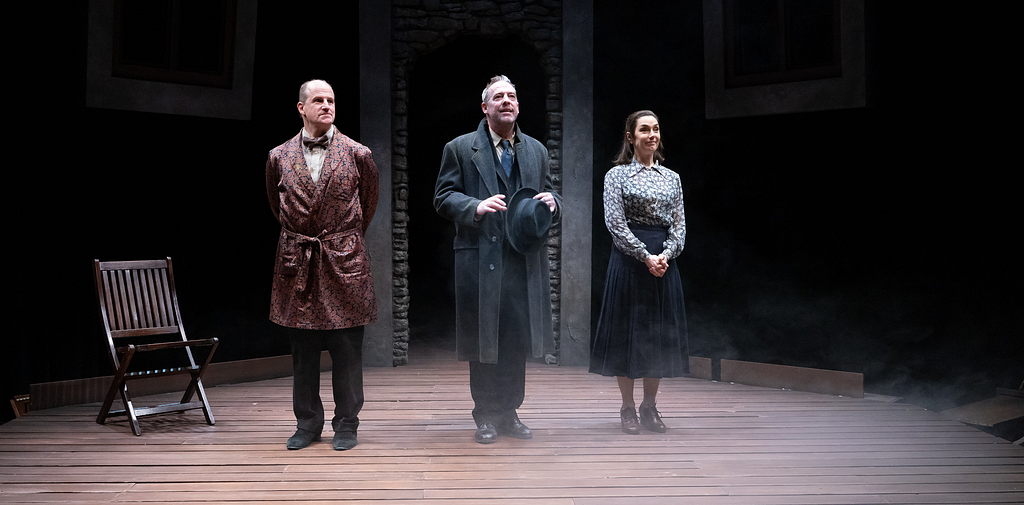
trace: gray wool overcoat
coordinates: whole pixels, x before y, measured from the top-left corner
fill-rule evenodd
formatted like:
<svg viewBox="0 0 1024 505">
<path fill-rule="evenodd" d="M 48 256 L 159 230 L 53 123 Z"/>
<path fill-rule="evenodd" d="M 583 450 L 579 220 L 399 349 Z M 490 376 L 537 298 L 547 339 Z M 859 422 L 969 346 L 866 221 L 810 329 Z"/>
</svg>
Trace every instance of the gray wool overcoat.
<svg viewBox="0 0 1024 505">
<path fill-rule="evenodd" d="M 445 146 L 435 190 L 434 207 L 440 215 L 455 223 L 456 233 L 455 240 L 456 341 L 459 360 L 495 363 L 498 357 L 498 329 L 502 272 L 502 252 L 505 245 L 504 212 L 486 213 L 480 221 L 475 220 L 477 206 L 483 200 L 500 192 L 497 168 L 486 121 L 482 119 L 476 131 L 456 138 Z M 528 299 L 521 302 L 528 305 L 530 323 L 528 328 L 533 356 L 538 358 L 554 351 L 547 253 L 547 247 L 541 247 L 538 252 L 526 256 Z M 553 218 L 556 223 L 560 216 L 561 198 L 553 189 L 549 168 L 548 152 L 542 143 L 522 133 L 517 126 L 516 140 L 514 147 L 520 173 L 521 186 L 552 193 L 558 203 Z M 511 198 L 512 194 L 505 194 L 506 204 Z"/>
</svg>

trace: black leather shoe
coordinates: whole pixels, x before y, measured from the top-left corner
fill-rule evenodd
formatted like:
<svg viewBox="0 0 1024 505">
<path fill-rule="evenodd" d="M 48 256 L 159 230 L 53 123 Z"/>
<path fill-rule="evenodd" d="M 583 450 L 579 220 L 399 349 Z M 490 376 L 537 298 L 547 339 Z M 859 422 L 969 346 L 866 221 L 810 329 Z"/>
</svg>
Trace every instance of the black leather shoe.
<svg viewBox="0 0 1024 505">
<path fill-rule="evenodd" d="M 489 422 L 483 422 L 479 424 L 475 434 L 475 439 L 477 443 L 486 444 L 490 444 L 496 442 L 498 438 L 498 433 L 495 425 Z"/>
<path fill-rule="evenodd" d="M 287 440 L 286 447 L 290 450 L 296 450 L 305 448 L 315 441 L 320 441 L 321 437 L 320 433 L 314 433 L 300 428 Z"/>
<path fill-rule="evenodd" d="M 647 405 L 641 404 L 639 411 L 640 423 L 643 428 L 653 432 L 662 433 L 666 432 L 666 427 L 661 418 L 660 414 L 657 410 L 655 405 Z"/>
<path fill-rule="evenodd" d="M 350 449 L 357 445 L 357 437 L 356 432 L 343 431 L 345 432 L 335 432 L 332 442 L 332 446 L 334 450 L 342 451 Z"/>
<path fill-rule="evenodd" d="M 637 416 L 635 408 L 631 407 L 623 407 L 620 411 L 621 428 L 624 433 L 634 435 L 639 434 L 641 430 L 640 422 Z"/>
<path fill-rule="evenodd" d="M 514 415 L 498 425 L 498 434 L 518 439 L 532 439 L 532 433 L 531 429 L 521 422 L 517 415 Z"/>
</svg>

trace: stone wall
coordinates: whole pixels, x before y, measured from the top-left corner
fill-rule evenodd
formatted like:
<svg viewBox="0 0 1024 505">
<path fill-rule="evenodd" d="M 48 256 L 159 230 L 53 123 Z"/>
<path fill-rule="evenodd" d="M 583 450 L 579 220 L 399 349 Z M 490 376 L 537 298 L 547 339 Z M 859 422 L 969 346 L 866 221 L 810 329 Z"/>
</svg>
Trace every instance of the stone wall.
<svg viewBox="0 0 1024 505">
<path fill-rule="evenodd" d="M 539 63 L 547 80 L 546 99 L 546 143 L 550 156 L 550 171 L 556 191 L 562 188 L 561 152 L 562 142 L 562 0 L 485 0 L 456 2 L 437 0 L 392 0 L 392 173 L 393 213 L 392 217 L 393 293 L 392 311 L 394 338 L 393 364 L 397 366 L 408 363 L 409 324 L 408 253 L 408 227 L 411 223 L 408 208 L 407 118 L 408 104 L 407 76 L 412 64 L 419 56 L 436 50 L 460 35 L 473 34 L 488 37 L 518 37 L 534 47 L 541 56 Z M 551 230 L 548 246 L 553 321 L 556 343 L 556 355 L 547 357 L 548 363 L 557 361 L 560 337 L 561 231 L 559 224 Z"/>
</svg>

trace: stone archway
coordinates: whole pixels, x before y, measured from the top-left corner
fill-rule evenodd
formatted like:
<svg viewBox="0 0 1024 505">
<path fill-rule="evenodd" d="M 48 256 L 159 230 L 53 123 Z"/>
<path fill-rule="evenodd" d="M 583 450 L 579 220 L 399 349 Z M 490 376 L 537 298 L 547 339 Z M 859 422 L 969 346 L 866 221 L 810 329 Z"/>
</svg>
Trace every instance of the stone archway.
<svg viewBox="0 0 1024 505">
<path fill-rule="evenodd" d="M 539 56 L 533 47 L 516 38 L 491 39 L 472 35 L 462 35 L 435 51 L 419 56 L 408 73 L 407 144 L 406 148 L 409 225 L 407 229 L 408 248 L 409 344 L 411 348 L 453 349 L 455 343 L 454 226 L 433 209 L 433 189 L 436 182 L 442 146 L 454 138 L 475 129 L 482 117 L 479 102 L 480 91 L 487 79 L 496 74 L 507 74 L 516 85 L 521 111 L 518 123 L 523 132 L 541 139 L 546 130 L 545 117 L 546 77 L 537 62 Z"/>
<path fill-rule="evenodd" d="M 413 218 L 409 211 L 408 119 L 409 103 L 409 73 L 418 58 L 450 43 L 460 36 L 473 35 L 489 38 L 516 38 L 532 46 L 540 56 L 538 63 L 542 69 L 546 80 L 544 94 L 545 132 L 529 132 L 545 142 L 549 151 L 551 174 L 556 189 L 560 191 L 562 184 L 562 0 L 489 0 L 454 2 L 442 2 L 438 0 L 392 0 L 392 53 L 391 58 L 392 126 L 391 190 L 393 206 L 391 227 L 392 241 L 392 320 L 394 350 L 393 365 L 402 365 L 408 362 L 410 292 L 409 287 L 409 224 Z M 550 263 L 551 299 L 557 352 L 560 340 L 561 284 L 561 226 L 552 230 L 548 246 Z"/>
</svg>

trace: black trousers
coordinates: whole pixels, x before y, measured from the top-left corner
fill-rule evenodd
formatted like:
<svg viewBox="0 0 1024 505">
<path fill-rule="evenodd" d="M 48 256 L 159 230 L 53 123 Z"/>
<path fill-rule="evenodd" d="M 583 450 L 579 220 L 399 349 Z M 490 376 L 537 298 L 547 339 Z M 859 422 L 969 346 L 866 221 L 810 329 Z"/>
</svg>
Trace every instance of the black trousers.
<svg viewBox="0 0 1024 505">
<path fill-rule="evenodd" d="M 507 249 L 503 256 L 503 270 L 501 290 L 498 341 L 498 363 L 482 363 L 478 361 L 470 361 L 470 387 L 474 404 L 473 417 L 478 425 L 485 421 L 497 424 L 512 417 L 522 404 L 525 396 L 525 377 L 527 356 L 530 352 L 529 319 L 526 279 L 526 266 L 525 257 Z"/>
<path fill-rule="evenodd" d="M 291 343 L 293 370 L 293 409 L 298 428 L 320 434 L 323 429 L 325 418 L 324 409 L 320 394 L 320 358 L 322 350 L 328 350 L 332 360 L 332 385 L 335 410 L 332 425 L 335 432 L 355 432 L 359 424 L 358 415 L 364 402 L 362 376 L 362 347 L 364 328 L 360 327 L 332 330 L 311 330 L 291 328 L 286 329 Z"/>
</svg>

